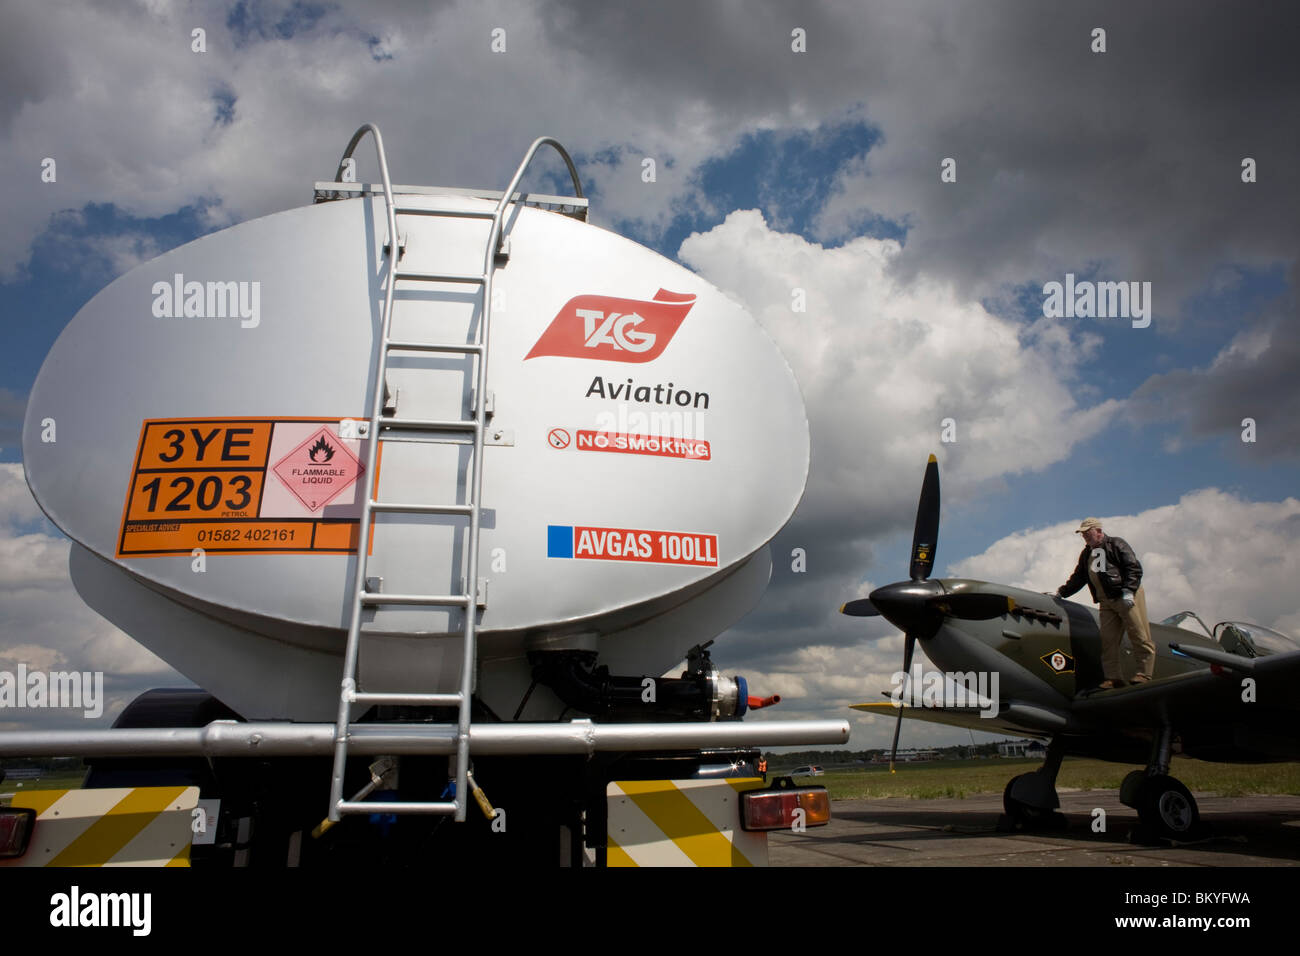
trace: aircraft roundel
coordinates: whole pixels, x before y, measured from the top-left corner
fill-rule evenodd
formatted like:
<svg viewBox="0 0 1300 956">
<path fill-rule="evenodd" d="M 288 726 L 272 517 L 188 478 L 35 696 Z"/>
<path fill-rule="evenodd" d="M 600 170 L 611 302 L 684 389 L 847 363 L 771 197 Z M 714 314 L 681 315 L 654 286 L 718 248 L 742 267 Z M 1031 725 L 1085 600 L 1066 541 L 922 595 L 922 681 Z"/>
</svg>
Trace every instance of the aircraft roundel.
<svg viewBox="0 0 1300 956">
<path fill-rule="evenodd" d="M 1069 655 L 1059 649 L 1057 649 L 1039 658 L 1056 673 L 1069 673 L 1074 671 L 1074 659 Z"/>
</svg>

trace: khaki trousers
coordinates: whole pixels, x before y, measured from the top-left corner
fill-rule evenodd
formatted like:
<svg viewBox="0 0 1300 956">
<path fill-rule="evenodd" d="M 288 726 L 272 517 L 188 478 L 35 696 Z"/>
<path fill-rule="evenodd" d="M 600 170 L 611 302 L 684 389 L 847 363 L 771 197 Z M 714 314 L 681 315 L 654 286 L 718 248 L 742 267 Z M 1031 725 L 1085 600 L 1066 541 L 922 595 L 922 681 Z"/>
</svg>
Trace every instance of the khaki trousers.
<svg viewBox="0 0 1300 956">
<path fill-rule="evenodd" d="M 1121 665 L 1121 641 L 1123 633 L 1127 631 L 1136 666 L 1136 673 L 1152 677 L 1155 659 L 1155 647 L 1150 633 L 1143 587 L 1135 592 L 1133 609 L 1127 608 L 1119 598 L 1111 600 L 1099 591 L 1101 646 L 1101 655 L 1104 678 L 1111 681 L 1124 680 Z"/>
</svg>

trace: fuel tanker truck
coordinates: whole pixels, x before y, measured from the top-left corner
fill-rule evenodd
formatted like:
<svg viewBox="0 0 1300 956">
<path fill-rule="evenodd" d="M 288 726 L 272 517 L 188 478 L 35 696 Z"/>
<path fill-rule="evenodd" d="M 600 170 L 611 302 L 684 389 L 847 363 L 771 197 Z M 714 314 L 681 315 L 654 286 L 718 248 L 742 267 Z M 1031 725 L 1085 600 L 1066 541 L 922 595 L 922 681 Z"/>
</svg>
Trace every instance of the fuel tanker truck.
<svg viewBox="0 0 1300 956">
<path fill-rule="evenodd" d="M 392 185 L 379 131 L 367 124 L 350 141 L 333 181 L 316 183 L 315 203 L 214 232 L 133 269 L 96 295 L 58 337 L 31 390 L 22 446 L 28 484 L 44 513 L 71 538 L 70 576 L 85 603 L 202 688 L 151 691 L 128 705 L 111 730 L 0 734 L 0 756 L 80 755 L 89 765 L 84 792 L 165 792 L 157 812 L 183 820 L 188 838 L 172 860 L 269 866 L 364 861 L 421 864 L 440 852 L 565 865 L 764 863 L 769 830 L 816 825 L 830 816 L 826 790 L 766 779 L 761 747 L 845 742 L 846 721 L 743 720 L 772 699 L 711 663 L 711 640 L 756 606 L 772 573 L 768 544 L 800 502 L 809 466 L 809 427 L 794 375 L 772 341 L 738 304 L 679 265 L 590 223 L 575 165 L 556 140 L 536 140 L 504 192 Z M 4 811 L 10 862 L 72 860 L 36 852 L 50 805 Z M 573 196 L 517 192 L 534 154 L 546 147 L 561 155 L 573 180 Z M 376 146 L 379 182 L 357 181 L 354 151 L 368 133 Z"/>
</svg>

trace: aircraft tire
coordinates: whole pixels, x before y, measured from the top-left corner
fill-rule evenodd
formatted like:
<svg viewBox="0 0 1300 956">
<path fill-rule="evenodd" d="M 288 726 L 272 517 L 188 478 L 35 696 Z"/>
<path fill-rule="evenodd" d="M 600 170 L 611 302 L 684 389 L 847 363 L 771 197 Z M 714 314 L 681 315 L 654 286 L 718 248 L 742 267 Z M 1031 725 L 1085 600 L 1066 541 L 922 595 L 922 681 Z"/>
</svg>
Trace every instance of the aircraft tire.
<svg viewBox="0 0 1300 956">
<path fill-rule="evenodd" d="M 1167 775 L 1148 777 L 1143 783 L 1137 807 L 1141 823 L 1167 837 L 1175 839 L 1186 838 L 1195 833 L 1199 824 L 1199 811 L 1195 800 L 1189 790 L 1179 781 Z"/>
<path fill-rule="evenodd" d="M 1009 829 L 1014 831 L 1025 830 L 1061 830 L 1067 828 L 1068 822 L 1064 816 L 1053 808 L 1037 807 L 1011 797 L 1011 790 L 1017 778 L 1013 778 L 1004 789 L 1004 811 L 1011 825 Z"/>
<path fill-rule="evenodd" d="M 1121 784 L 1119 791 L 1119 799 L 1123 804 L 1137 811 L 1140 807 L 1143 785 L 1146 779 L 1146 772 L 1142 770 L 1135 770 L 1126 775 Z"/>
</svg>

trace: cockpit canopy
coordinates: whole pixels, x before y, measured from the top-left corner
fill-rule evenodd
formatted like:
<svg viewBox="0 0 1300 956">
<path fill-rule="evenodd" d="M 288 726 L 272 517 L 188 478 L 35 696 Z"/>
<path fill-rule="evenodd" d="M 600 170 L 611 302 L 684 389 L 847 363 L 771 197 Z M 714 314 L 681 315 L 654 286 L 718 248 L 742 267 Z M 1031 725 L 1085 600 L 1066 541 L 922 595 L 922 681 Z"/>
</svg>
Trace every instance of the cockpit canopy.
<svg viewBox="0 0 1300 956">
<path fill-rule="evenodd" d="M 1300 642 L 1276 631 L 1253 623 L 1235 622 L 1221 622 L 1215 626 L 1214 635 L 1225 651 L 1247 657 L 1257 657 L 1300 650 Z"/>
<path fill-rule="evenodd" d="M 1224 650 L 1240 656 L 1252 658 L 1300 650 L 1300 641 L 1272 629 L 1253 623 L 1226 621 L 1216 624 L 1212 631 L 1197 614 L 1191 611 L 1183 611 L 1163 619 L 1160 623 L 1169 626 L 1180 626 L 1188 619 L 1195 620 L 1208 635 L 1217 641 Z"/>
</svg>

